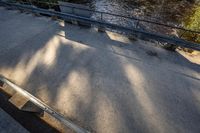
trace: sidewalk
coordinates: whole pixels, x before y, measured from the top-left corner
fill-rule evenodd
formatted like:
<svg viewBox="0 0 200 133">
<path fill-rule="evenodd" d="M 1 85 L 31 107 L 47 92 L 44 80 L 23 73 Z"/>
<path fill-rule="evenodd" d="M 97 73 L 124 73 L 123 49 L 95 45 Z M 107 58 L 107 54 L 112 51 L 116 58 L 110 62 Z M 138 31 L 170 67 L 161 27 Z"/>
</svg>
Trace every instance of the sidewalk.
<svg viewBox="0 0 200 133">
<path fill-rule="evenodd" d="M 10 79 L 36 96 L 74 122 L 86 129 L 100 133 L 140 132 L 147 133 L 161 132 L 166 133 L 186 132 L 200 133 L 200 65 L 193 63 L 177 52 L 176 53 L 170 52 L 158 47 L 151 43 L 140 40 L 131 41 L 125 37 L 111 32 L 99 33 L 92 29 L 88 29 L 56 21 L 43 17 L 36 17 L 31 14 L 21 14 L 16 11 L 10 11 L 0 8 L 0 73 Z"/>
</svg>

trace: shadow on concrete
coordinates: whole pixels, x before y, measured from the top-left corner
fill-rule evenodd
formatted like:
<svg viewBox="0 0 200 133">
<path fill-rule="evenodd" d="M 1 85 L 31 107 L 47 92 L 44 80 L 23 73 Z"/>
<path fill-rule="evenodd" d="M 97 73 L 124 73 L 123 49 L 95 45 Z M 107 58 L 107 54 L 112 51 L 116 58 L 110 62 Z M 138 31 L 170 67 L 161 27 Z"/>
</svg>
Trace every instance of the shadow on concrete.
<svg viewBox="0 0 200 133">
<path fill-rule="evenodd" d="M 91 33 L 85 34 L 87 30 L 73 29 L 70 30 L 68 26 L 64 27 L 57 25 L 17 47 L 11 49 L 5 53 L 0 55 L 0 64 L 2 71 L 8 78 L 13 80 L 22 87 L 27 88 L 34 95 L 38 97 L 76 123 L 91 131 L 98 132 L 198 132 L 200 131 L 200 111 L 198 107 L 198 102 L 194 94 L 193 89 L 200 91 L 198 87 L 199 82 L 195 80 L 188 80 L 169 71 L 162 70 L 162 67 L 150 67 L 142 63 L 138 63 L 130 58 L 126 58 L 126 53 L 123 51 L 116 56 L 112 46 L 116 43 L 115 47 L 126 48 L 132 47 L 110 39 L 105 33 Z M 200 70 L 198 65 L 192 64 L 180 56 L 177 58 L 181 63 L 174 58 L 178 54 L 167 52 L 162 50 L 158 53 L 158 57 L 150 57 L 142 52 L 141 47 L 134 45 L 136 49 L 135 51 L 136 59 L 143 60 L 145 55 L 149 57 L 144 62 L 158 61 L 166 61 L 180 65 L 197 72 Z M 63 31 L 65 32 L 65 39 L 57 34 Z M 168 55 L 173 54 L 170 58 L 164 59 Z M 148 50 L 146 47 L 142 49 Z M 74 30 L 77 32 L 72 32 Z"/>
<path fill-rule="evenodd" d="M 125 37 L 119 40 L 122 40 L 120 41 L 116 39 L 120 35 L 110 34 L 105 32 L 103 33 L 98 33 L 93 30 L 85 28 L 82 28 L 78 26 L 75 28 L 71 25 L 67 23 L 64 23 L 64 26 L 60 28 L 66 33 L 62 36 L 67 39 L 84 44 L 85 45 L 99 49 L 105 49 L 109 51 L 107 52 L 112 52 L 117 55 L 132 59 L 141 62 L 141 58 L 142 59 L 146 58 L 147 60 L 142 61 L 147 64 L 152 65 L 152 62 L 156 61 L 158 61 L 154 63 L 162 63 L 164 62 L 174 64 L 188 69 L 200 74 L 200 65 L 191 62 L 183 56 L 177 52 L 171 52 L 161 48 L 154 46 L 148 46 L 152 44 L 148 44 L 144 41 L 140 42 L 137 40 L 131 40 L 126 37 Z M 185 75 L 186 77 L 190 77 L 195 79 L 200 80 L 200 78 L 197 78 L 190 75 L 184 74 L 180 72 L 175 70 L 177 74 Z M 156 53 L 156 56 L 152 56 L 147 53 L 152 52 Z M 71 31 L 70 28 L 74 28 L 76 32 Z M 77 37 L 78 36 L 73 34 L 77 34 L 79 35 L 78 39 Z M 120 51 L 120 50 L 118 52 L 118 49 L 123 49 Z M 85 31 L 89 31 L 86 34 Z M 121 51 L 125 51 L 125 53 L 121 52 Z M 94 38 L 94 39 L 90 39 L 90 38 Z M 102 42 L 102 38 L 104 39 Z M 113 48 L 117 48 L 116 50 Z M 94 41 L 95 38 L 96 41 Z"/>
</svg>

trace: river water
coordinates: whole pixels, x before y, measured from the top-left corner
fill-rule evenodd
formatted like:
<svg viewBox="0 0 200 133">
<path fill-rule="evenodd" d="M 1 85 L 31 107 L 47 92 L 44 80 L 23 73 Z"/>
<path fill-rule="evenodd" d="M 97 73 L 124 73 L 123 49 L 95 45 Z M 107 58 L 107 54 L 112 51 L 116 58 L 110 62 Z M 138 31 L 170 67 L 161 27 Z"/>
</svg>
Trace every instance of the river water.
<svg viewBox="0 0 200 133">
<path fill-rule="evenodd" d="M 86 5 L 97 11 L 102 11 L 116 14 L 134 17 L 149 19 L 151 19 L 162 22 L 169 23 L 173 23 L 180 24 L 183 18 L 189 14 L 192 7 L 195 3 L 195 0 L 69 0 L 69 2 L 72 2 Z"/>
<path fill-rule="evenodd" d="M 147 20 L 151 20 L 153 21 L 171 25 L 176 26 L 180 26 L 187 29 L 191 29 L 184 25 L 193 12 L 192 12 L 195 7 L 195 5 L 200 3 L 200 1 L 198 0 L 68 0 L 68 2 L 76 3 L 85 5 L 89 6 L 92 10 L 107 12 L 115 14 L 122 15 L 130 17 L 134 17 Z M 153 32 L 175 36 L 177 36 L 181 35 L 183 31 L 178 31 L 173 29 L 169 29 L 162 26 L 157 26 L 146 23 L 140 23 L 140 27 L 148 30 Z M 119 24 L 124 26 L 126 25 L 130 27 L 133 27 L 138 23 L 131 20 L 120 18 L 107 15 L 104 16 L 104 21 L 108 21 L 119 25 Z M 188 36 L 192 38 L 190 33 L 186 35 L 187 40 L 191 40 Z M 190 20 L 194 25 L 198 25 L 194 22 Z M 196 31 L 200 30 L 200 28 L 195 28 Z M 193 28 L 195 26 L 189 25 Z"/>
</svg>

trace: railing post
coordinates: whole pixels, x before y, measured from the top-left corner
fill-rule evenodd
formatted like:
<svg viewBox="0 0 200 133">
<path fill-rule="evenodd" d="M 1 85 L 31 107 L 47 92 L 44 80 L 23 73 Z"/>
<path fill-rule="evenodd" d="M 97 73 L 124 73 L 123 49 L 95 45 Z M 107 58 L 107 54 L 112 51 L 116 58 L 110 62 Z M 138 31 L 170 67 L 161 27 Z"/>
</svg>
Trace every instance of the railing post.
<svg viewBox="0 0 200 133">
<path fill-rule="evenodd" d="M 71 23 L 75 25 L 78 25 L 78 21 L 71 19 Z M 76 8 L 74 7 L 70 7 L 72 10 L 72 14 L 75 15 L 76 15 L 74 9 Z"/>
<path fill-rule="evenodd" d="M 101 11 L 101 21 L 103 21 L 103 13 Z"/>
<path fill-rule="evenodd" d="M 98 26 L 98 32 L 105 32 L 105 28 L 102 26 Z M 104 13 L 100 12 L 100 21 L 103 22 L 103 14 Z"/>
<path fill-rule="evenodd" d="M 70 7 L 72 8 L 72 14 L 76 13 L 74 11 L 74 7 Z"/>
<path fill-rule="evenodd" d="M 19 1 L 23 4 L 21 5 L 25 5 L 25 2 L 23 1 Z"/>
<path fill-rule="evenodd" d="M 140 20 L 138 20 L 136 26 L 137 29 L 140 22 Z"/>
<path fill-rule="evenodd" d="M 31 0 L 28 0 L 28 1 L 30 5 L 31 7 L 32 5 L 32 4 Z"/>
<path fill-rule="evenodd" d="M 50 0 L 47 1 L 48 5 L 48 9 L 50 9 Z"/>
</svg>

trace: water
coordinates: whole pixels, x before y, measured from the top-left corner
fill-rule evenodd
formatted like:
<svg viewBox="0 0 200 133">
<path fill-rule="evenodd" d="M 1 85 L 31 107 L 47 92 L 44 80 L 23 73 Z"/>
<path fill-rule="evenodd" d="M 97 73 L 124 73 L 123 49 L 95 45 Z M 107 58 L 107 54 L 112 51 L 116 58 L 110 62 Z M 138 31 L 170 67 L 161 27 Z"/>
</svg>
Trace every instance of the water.
<svg viewBox="0 0 200 133">
<path fill-rule="evenodd" d="M 110 13 L 124 16 L 133 17 L 145 20 L 148 20 L 164 24 L 172 25 L 173 26 L 177 26 L 195 31 L 200 31 L 200 0 L 62 0 L 67 1 L 73 3 L 82 4 L 88 6 L 93 10 L 98 11 Z M 172 36 L 180 37 L 186 40 L 200 43 L 200 34 L 198 33 L 193 34 L 193 33 L 180 30 L 167 27 L 161 26 L 140 21 L 138 25 L 138 21 L 132 19 L 124 18 L 106 14 L 101 15 L 100 13 L 93 13 L 92 18 L 96 20 L 108 22 L 114 24 L 119 25 L 130 28 L 138 28 L 145 30 L 149 32 L 153 32 L 157 34 L 162 34 Z M 45 1 L 57 2 L 59 0 L 40 0 Z"/>
<path fill-rule="evenodd" d="M 188 26 L 186 25 L 188 20 L 190 23 L 194 23 L 194 25 L 198 25 L 195 27 L 200 27 L 200 24 L 196 24 L 196 22 L 191 22 L 190 18 L 194 13 L 193 14 L 193 9 L 197 7 L 194 6 L 197 5 L 200 1 L 196 0 L 72 0 L 68 2 L 72 2 L 86 5 L 90 7 L 94 10 L 99 11 L 107 12 L 131 17 L 136 17 L 142 19 L 150 20 L 166 24 L 169 24 L 175 26 L 179 26 L 184 28 L 194 30 L 199 32 L 200 28 L 192 28 L 195 26 L 190 25 Z M 162 26 L 157 26 L 146 23 L 140 23 L 140 27 L 145 27 L 143 28 L 153 32 L 175 36 L 179 36 L 181 35 L 183 31 L 174 31 L 174 29 L 169 29 Z M 136 26 L 136 22 L 132 20 L 124 19 L 118 17 L 114 17 L 110 15 L 106 15 L 103 17 L 105 22 L 106 21 L 107 21 L 115 24 L 132 27 Z M 192 36 L 194 36 L 189 33 L 184 37 L 188 40 L 191 40 Z M 93 17 L 98 17 L 98 15 L 94 15 Z M 200 41 L 200 37 L 196 37 L 199 38 Z M 198 16 L 195 17 L 198 18 Z M 199 34 L 196 35 L 199 36 Z M 200 22 L 200 17 L 199 20 Z"/>
<path fill-rule="evenodd" d="M 90 7 L 93 10 L 115 14 L 124 16 L 140 18 L 141 19 L 146 19 L 154 21 L 158 21 L 159 20 L 158 17 L 155 16 L 155 14 L 151 15 L 145 11 L 148 5 L 143 4 L 135 0 L 72 0 L 68 2 L 71 2 L 86 5 Z M 103 21 L 113 23 L 111 24 L 115 24 L 128 27 L 136 27 L 137 23 L 137 21 L 135 21 L 132 19 L 130 19 L 118 17 L 112 15 L 104 14 L 103 17 Z M 93 14 L 93 18 L 97 19 L 99 20 L 101 16 L 99 15 L 101 14 L 95 13 L 97 14 Z M 140 23 L 140 27 L 148 27 L 148 26 L 149 25 Z"/>
<path fill-rule="evenodd" d="M 188 14 L 192 7 L 195 3 L 195 0 L 186 0 L 184 1 L 176 0 L 130 0 L 73 0 L 69 1 L 72 2 L 82 4 L 89 6 L 93 9 L 99 11 L 107 12 L 122 15 L 135 17 L 149 19 L 153 19 L 157 21 L 165 22 L 170 23 L 180 23 L 184 17 Z"/>
</svg>

